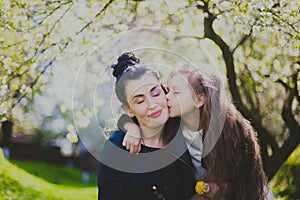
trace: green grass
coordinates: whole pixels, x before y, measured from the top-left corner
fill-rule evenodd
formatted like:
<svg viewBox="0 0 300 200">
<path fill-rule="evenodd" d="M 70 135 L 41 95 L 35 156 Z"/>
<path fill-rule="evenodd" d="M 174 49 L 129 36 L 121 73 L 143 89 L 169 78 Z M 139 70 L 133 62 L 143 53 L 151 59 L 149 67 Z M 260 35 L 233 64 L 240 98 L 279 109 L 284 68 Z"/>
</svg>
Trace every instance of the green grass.
<svg viewBox="0 0 300 200">
<path fill-rule="evenodd" d="M 276 198 L 276 199 L 281 200 L 293 200 L 300 199 L 300 144 L 296 149 L 289 157 L 287 160 L 281 167 L 277 172 L 274 177 L 271 181 L 270 184 Z"/>
<path fill-rule="evenodd" d="M 57 166 L 39 162 L 19 161 L 9 161 L 4 158 L 0 147 L 0 200 L 26 200 L 30 199 L 47 200 L 80 200 L 84 199 L 91 200 L 97 200 L 97 187 L 96 180 L 97 178 L 95 174 L 91 174 L 91 178 L 89 183 L 85 184 L 81 182 L 82 171 L 62 166 Z M 300 179 L 300 145 L 290 156 L 289 158 L 279 170 L 271 181 L 270 184 L 270 188 L 274 193 L 277 199 L 283 200 L 300 198 L 300 189 L 299 185 Z"/>
<path fill-rule="evenodd" d="M 90 174 L 90 179 L 88 183 L 83 183 L 82 180 L 82 171 L 77 169 L 73 169 L 66 166 L 59 166 L 41 162 L 28 161 L 12 160 L 11 162 L 16 165 L 20 168 L 23 169 L 31 174 L 32 174 L 47 181 L 48 182 L 61 185 L 65 185 L 77 187 L 92 187 L 97 185 L 97 175 L 95 174 Z"/>
<path fill-rule="evenodd" d="M 59 167 L 59 171 L 56 167 L 44 163 L 40 164 L 32 162 L 15 162 L 19 164 L 13 164 L 4 158 L 2 151 L 0 148 L 0 200 L 25 200 L 29 199 L 50 200 L 77 200 L 86 199 L 90 200 L 97 199 L 97 190 L 96 183 L 91 183 L 96 179 L 92 177 L 92 182 L 86 185 L 80 184 L 81 178 L 80 171 L 63 167 Z M 33 169 L 41 178 L 27 172 L 26 170 L 32 170 L 27 168 L 33 167 Z M 22 166 L 22 169 L 16 165 Z M 42 168 L 46 166 L 46 170 Z M 80 174 L 80 182 L 78 179 Z"/>
</svg>

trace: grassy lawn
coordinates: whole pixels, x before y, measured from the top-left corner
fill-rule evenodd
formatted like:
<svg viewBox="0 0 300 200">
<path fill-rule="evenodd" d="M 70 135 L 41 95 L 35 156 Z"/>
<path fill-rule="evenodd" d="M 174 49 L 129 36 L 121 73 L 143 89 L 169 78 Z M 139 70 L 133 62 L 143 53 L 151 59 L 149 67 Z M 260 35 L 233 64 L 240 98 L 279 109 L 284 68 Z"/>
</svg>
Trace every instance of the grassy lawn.
<svg viewBox="0 0 300 200">
<path fill-rule="evenodd" d="M 97 199 L 96 175 L 91 175 L 91 179 L 89 183 L 85 184 L 81 182 L 82 171 L 77 170 L 66 167 L 49 165 L 44 163 L 12 161 L 13 163 L 5 159 L 3 155 L 1 148 L 0 151 L 0 200 L 16 200 L 39 199 L 43 200 L 48 199 L 54 200 L 59 199 L 68 200 Z"/>
<path fill-rule="evenodd" d="M 299 200 L 300 198 L 300 144 L 292 154 L 291 154 L 287 160 L 281 167 L 277 172 L 273 179 L 271 180 L 270 184 L 273 191 L 275 195 L 277 200 Z"/>
<path fill-rule="evenodd" d="M 11 162 L 20 168 L 23 169 L 31 174 L 32 174 L 41 178 L 48 182 L 55 184 L 62 185 L 78 187 L 92 187 L 97 185 L 97 175 L 95 174 L 90 174 L 90 178 L 89 182 L 85 183 L 82 182 L 82 175 L 83 171 L 77 169 L 73 169 L 66 166 L 60 166 L 54 165 L 47 163 L 39 162 L 27 161 L 11 160 Z"/>
<path fill-rule="evenodd" d="M 76 169 L 72 169 L 65 166 L 60 166 L 52 165 L 40 162 L 18 161 L 15 160 L 11 161 L 6 160 L 3 156 L 2 150 L 0 147 L 0 200 L 26 200 L 30 199 L 49 200 L 80 200 L 84 199 L 93 200 L 97 200 L 97 178 L 96 174 L 91 174 L 89 183 L 82 183 L 82 171 Z M 292 199 L 299 199 L 300 195 L 300 189 L 299 185 L 300 177 L 300 145 L 280 169 L 270 183 L 270 188 L 274 193 L 277 199 L 283 200 Z"/>
</svg>

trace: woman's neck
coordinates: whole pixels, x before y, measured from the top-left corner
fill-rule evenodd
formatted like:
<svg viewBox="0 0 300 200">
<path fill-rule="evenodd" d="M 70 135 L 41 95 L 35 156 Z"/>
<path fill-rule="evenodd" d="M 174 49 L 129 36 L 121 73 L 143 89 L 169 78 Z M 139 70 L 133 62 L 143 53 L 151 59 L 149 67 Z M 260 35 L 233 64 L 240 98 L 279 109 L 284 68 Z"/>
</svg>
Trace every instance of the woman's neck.
<svg viewBox="0 0 300 200">
<path fill-rule="evenodd" d="M 142 142 L 143 142 L 145 146 L 151 147 L 160 148 L 164 147 L 164 143 L 161 136 L 162 135 L 163 127 L 156 128 L 142 127 L 141 126 L 142 134 Z"/>
<path fill-rule="evenodd" d="M 200 110 L 197 108 L 194 109 L 194 110 L 188 113 L 181 116 L 181 118 L 183 121 L 184 125 L 188 130 L 193 131 L 197 131 L 201 130 L 202 127 L 200 127 Z"/>
</svg>

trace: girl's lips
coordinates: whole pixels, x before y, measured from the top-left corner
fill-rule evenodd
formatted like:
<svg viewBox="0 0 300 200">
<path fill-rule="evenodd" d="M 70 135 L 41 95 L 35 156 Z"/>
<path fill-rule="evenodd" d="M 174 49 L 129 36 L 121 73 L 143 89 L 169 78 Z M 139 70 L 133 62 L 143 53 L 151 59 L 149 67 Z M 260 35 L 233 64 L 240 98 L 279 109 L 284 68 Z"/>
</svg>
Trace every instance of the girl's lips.
<svg viewBox="0 0 300 200">
<path fill-rule="evenodd" d="M 154 118 L 155 118 L 159 117 L 162 113 L 162 109 L 157 111 L 156 111 L 150 114 L 149 117 Z"/>
</svg>

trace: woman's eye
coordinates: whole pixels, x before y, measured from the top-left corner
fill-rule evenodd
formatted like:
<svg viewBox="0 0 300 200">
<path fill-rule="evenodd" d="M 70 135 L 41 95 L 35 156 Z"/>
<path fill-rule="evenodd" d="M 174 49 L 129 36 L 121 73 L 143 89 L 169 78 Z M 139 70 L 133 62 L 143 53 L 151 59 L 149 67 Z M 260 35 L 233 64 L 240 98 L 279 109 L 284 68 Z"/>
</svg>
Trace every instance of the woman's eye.
<svg viewBox="0 0 300 200">
<path fill-rule="evenodd" d="M 159 96 L 161 92 L 160 90 L 156 90 L 158 91 L 153 91 L 153 94 L 151 94 L 155 97 Z"/>
<path fill-rule="evenodd" d="M 155 97 L 160 95 L 160 93 L 158 92 L 156 93 L 154 93 L 153 96 Z"/>
<path fill-rule="evenodd" d="M 140 104 L 144 102 L 144 99 L 140 99 L 135 102 L 138 104 Z"/>
</svg>

